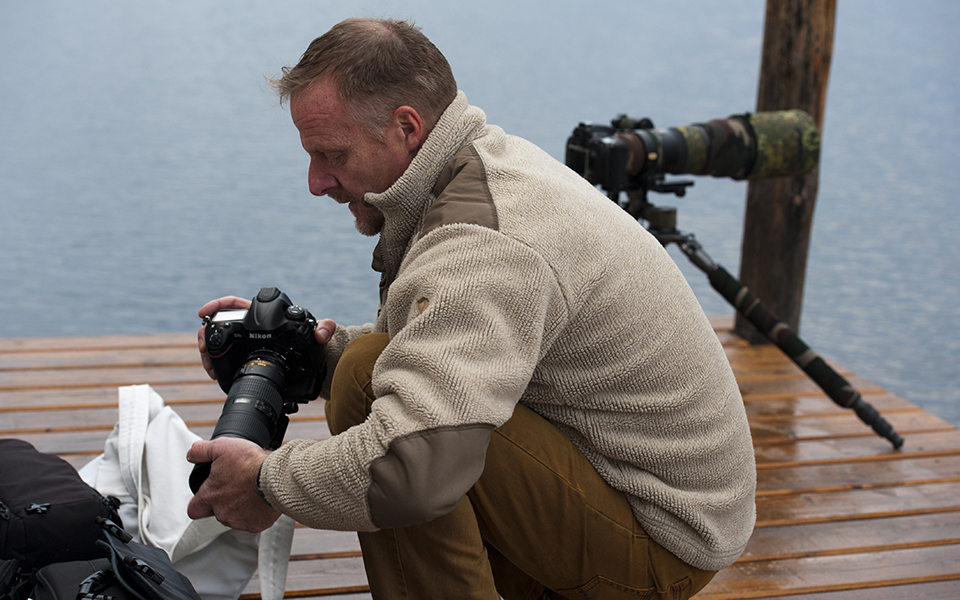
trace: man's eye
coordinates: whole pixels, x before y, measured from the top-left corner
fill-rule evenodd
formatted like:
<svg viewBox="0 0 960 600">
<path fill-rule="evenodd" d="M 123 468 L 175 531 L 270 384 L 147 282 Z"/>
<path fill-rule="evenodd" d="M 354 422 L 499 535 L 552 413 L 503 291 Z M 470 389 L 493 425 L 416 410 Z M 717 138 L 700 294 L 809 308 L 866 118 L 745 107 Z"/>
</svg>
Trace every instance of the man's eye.
<svg viewBox="0 0 960 600">
<path fill-rule="evenodd" d="M 346 157 L 345 153 L 326 153 L 325 157 L 328 163 L 336 165 L 342 165 L 345 161 Z"/>
</svg>

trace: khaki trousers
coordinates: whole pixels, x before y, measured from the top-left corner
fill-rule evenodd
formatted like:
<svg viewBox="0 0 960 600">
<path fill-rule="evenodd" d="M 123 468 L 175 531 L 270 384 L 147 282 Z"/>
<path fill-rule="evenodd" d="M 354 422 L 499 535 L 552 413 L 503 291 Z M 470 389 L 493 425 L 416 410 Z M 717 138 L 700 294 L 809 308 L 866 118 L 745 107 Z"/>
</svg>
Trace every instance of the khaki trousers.
<svg viewBox="0 0 960 600">
<path fill-rule="evenodd" d="M 492 434 L 482 476 L 455 510 L 430 522 L 417 526 L 358 533 L 372 596 L 378 600 L 409 599 L 439 600 L 490 599 L 522 600 L 550 597 L 548 589 L 570 598 L 595 599 L 645 598 L 686 599 L 701 589 L 716 573 L 691 567 L 650 539 L 638 524 L 624 495 L 608 485 L 565 434 L 528 408 L 518 405 L 511 419 Z M 389 340 L 386 334 L 368 334 L 350 343 L 337 365 L 326 411 L 331 432 L 337 434 L 365 420 L 375 398 L 370 387 L 373 364 Z"/>
</svg>

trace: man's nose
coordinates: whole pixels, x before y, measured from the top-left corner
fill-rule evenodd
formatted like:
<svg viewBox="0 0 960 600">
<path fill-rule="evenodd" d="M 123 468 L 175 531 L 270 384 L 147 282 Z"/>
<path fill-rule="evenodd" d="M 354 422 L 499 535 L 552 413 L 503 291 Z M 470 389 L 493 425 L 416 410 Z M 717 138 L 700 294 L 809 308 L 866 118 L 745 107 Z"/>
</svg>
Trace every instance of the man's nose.
<svg viewBox="0 0 960 600">
<path fill-rule="evenodd" d="M 321 166 L 316 160 L 312 160 L 310 166 L 308 174 L 308 183 L 310 193 L 316 196 L 322 196 L 326 195 L 328 191 L 335 188 L 338 184 L 337 179 L 331 175 L 329 171 Z"/>
</svg>

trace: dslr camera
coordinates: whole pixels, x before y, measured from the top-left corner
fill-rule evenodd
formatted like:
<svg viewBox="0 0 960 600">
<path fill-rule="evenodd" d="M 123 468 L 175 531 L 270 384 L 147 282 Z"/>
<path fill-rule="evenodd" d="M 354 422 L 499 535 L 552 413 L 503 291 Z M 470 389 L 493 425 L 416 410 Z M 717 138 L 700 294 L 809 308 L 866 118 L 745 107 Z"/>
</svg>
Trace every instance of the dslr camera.
<svg viewBox="0 0 960 600">
<path fill-rule="evenodd" d="M 326 375 L 324 352 L 313 334 L 318 321 L 305 309 L 292 303 L 278 288 L 261 288 L 248 309 L 222 310 L 204 319 L 206 345 L 218 383 L 227 397 L 211 438 L 236 437 L 251 441 L 264 448 L 275 449 L 281 445 L 289 420 L 287 415 L 297 411 L 299 403 L 308 402 L 318 397 Z M 191 489 L 196 493 L 209 473 L 209 463 L 196 466 L 190 478 Z"/>
</svg>

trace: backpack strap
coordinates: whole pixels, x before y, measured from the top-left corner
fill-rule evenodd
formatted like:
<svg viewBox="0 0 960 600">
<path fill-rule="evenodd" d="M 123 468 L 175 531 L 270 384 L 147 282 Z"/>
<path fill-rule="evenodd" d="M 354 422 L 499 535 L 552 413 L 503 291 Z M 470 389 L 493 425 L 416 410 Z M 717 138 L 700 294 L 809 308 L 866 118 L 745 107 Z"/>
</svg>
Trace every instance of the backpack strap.
<svg viewBox="0 0 960 600">
<path fill-rule="evenodd" d="M 79 586 L 76 600 L 118 600 L 115 596 L 99 594 L 117 579 L 112 571 L 107 569 L 102 569 L 93 573 L 82 581 Z"/>
</svg>

